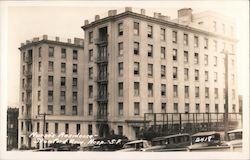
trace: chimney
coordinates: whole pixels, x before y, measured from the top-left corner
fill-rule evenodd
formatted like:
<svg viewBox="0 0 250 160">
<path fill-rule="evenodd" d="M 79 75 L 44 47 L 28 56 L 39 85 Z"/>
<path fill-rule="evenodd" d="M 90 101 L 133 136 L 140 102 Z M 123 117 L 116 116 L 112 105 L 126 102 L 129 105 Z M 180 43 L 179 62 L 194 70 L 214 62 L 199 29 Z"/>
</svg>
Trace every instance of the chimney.
<svg viewBox="0 0 250 160">
<path fill-rule="evenodd" d="M 117 10 L 109 10 L 108 12 L 108 16 L 113 16 L 117 14 Z"/>
<path fill-rule="evenodd" d="M 88 19 L 87 21 L 86 19 L 84 22 L 84 25 L 88 25 L 89 23 Z"/>
<path fill-rule="evenodd" d="M 145 9 L 141 9 L 141 14 L 144 15 L 146 14 L 146 10 Z"/>
<path fill-rule="evenodd" d="M 59 42 L 59 37 L 56 37 L 56 41 Z"/>
<path fill-rule="evenodd" d="M 68 43 L 71 43 L 71 39 L 69 37 L 67 40 Z"/>
<path fill-rule="evenodd" d="M 155 12 L 154 13 L 154 18 L 159 18 L 159 13 Z"/>
<path fill-rule="evenodd" d="M 26 44 L 29 44 L 30 42 L 30 40 L 26 40 Z"/>
<path fill-rule="evenodd" d="M 185 22 L 191 22 L 192 20 L 192 9 L 190 8 L 183 8 L 179 10 L 178 11 L 178 19 Z"/>
<path fill-rule="evenodd" d="M 100 15 L 95 15 L 95 21 L 100 19 Z"/>
<path fill-rule="evenodd" d="M 166 20 L 164 21 L 170 20 L 170 17 L 168 16 L 161 15 L 158 17 L 162 20 Z"/>
<path fill-rule="evenodd" d="M 132 12 L 132 7 L 125 7 L 125 12 L 129 11 Z"/>
<path fill-rule="evenodd" d="M 32 41 L 35 42 L 39 41 L 39 37 L 34 37 Z"/>
<path fill-rule="evenodd" d="M 48 36 L 47 35 L 43 35 L 43 39 L 46 40 L 48 39 Z"/>
<path fill-rule="evenodd" d="M 83 45 L 83 39 L 78 38 L 74 38 L 74 44 L 79 45 Z"/>
</svg>

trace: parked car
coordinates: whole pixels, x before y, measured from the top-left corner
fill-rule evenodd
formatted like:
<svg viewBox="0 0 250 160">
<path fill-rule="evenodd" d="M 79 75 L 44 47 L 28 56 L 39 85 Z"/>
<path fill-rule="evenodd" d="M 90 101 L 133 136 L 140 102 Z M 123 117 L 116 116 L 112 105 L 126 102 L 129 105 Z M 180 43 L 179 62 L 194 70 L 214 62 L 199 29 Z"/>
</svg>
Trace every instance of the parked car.
<svg viewBox="0 0 250 160">
<path fill-rule="evenodd" d="M 117 151 L 119 152 L 125 152 L 140 151 L 146 151 L 144 150 L 150 147 L 149 141 L 145 140 L 136 140 L 134 141 L 129 142 L 123 145 L 125 146 L 122 148 L 125 148 Z"/>
<path fill-rule="evenodd" d="M 157 137 L 153 139 L 152 140 L 152 147 L 146 148 L 145 151 L 162 151 L 166 149 L 184 148 L 190 145 L 191 143 L 191 138 L 189 134 L 185 133 L 181 134 L 177 134 L 166 136 L 161 137 Z"/>
<path fill-rule="evenodd" d="M 243 130 L 241 129 L 237 129 L 227 132 L 228 140 L 229 141 L 225 141 L 223 144 L 223 145 L 227 145 L 229 146 L 234 145 L 232 146 L 238 145 L 242 145 L 242 136 Z"/>
</svg>

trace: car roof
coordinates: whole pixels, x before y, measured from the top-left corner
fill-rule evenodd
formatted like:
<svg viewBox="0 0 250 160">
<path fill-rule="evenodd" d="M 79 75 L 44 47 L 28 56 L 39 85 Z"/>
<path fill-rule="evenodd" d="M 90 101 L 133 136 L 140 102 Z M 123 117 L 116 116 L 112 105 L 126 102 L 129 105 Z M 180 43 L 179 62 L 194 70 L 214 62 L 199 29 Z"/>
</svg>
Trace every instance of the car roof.
<svg viewBox="0 0 250 160">
<path fill-rule="evenodd" d="M 134 140 L 136 141 L 132 141 L 125 144 L 132 144 L 144 142 L 149 142 L 146 140 Z"/>
<path fill-rule="evenodd" d="M 234 129 L 236 130 L 232 130 L 228 132 L 227 133 L 242 132 L 244 130 L 242 129 Z"/>
<path fill-rule="evenodd" d="M 153 139 L 152 140 L 152 141 L 164 139 L 169 138 L 183 136 L 191 136 L 187 133 L 184 133 L 180 134 L 176 134 L 167 136 L 157 137 Z"/>
<path fill-rule="evenodd" d="M 199 132 L 192 135 L 192 137 L 195 136 L 205 136 L 215 134 L 219 134 L 219 132 L 214 131 L 211 131 L 207 132 Z"/>
</svg>

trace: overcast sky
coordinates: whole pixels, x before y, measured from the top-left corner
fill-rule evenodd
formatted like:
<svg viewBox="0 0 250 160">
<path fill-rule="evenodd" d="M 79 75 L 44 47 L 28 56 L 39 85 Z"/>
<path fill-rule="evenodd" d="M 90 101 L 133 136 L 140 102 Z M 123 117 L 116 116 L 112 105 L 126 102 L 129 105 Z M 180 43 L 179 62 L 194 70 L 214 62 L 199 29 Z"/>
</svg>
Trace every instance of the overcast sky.
<svg viewBox="0 0 250 160">
<path fill-rule="evenodd" d="M 18 107 L 19 99 L 19 87 L 20 65 L 20 53 L 17 47 L 20 47 L 20 43 L 24 42 L 29 39 L 46 34 L 50 36 L 58 36 L 64 38 L 69 38 L 78 37 L 83 38 L 84 34 L 83 30 L 80 28 L 83 24 L 85 19 L 89 19 L 93 20 L 95 15 L 100 14 L 101 18 L 107 15 L 107 11 L 111 9 L 116 9 L 121 10 L 126 6 L 136 7 L 138 10 L 142 8 L 146 9 L 146 12 L 160 12 L 165 15 L 171 16 L 171 18 L 176 18 L 178 9 L 185 7 L 192 8 L 194 13 L 201 12 L 201 11 L 210 10 L 218 12 L 230 17 L 235 18 L 237 25 L 237 32 L 239 41 L 238 46 L 238 73 L 239 93 L 245 95 L 248 93 L 248 84 L 249 80 L 248 77 L 249 69 L 248 65 L 249 55 L 249 36 L 249 19 L 248 2 L 246 1 L 198 1 L 191 1 L 187 2 L 183 1 L 162 1 L 158 2 L 148 1 L 143 2 L 119 1 L 119 3 L 114 1 L 108 2 L 79 2 L 75 3 L 61 2 L 53 1 L 55 2 L 28 3 L 24 2 L 18 3 L 10 3 L 8 14 L 8 65 L 7 74 L 8 82 L 7 86 L 8 94 L 8 106 Z"/>
</svg>

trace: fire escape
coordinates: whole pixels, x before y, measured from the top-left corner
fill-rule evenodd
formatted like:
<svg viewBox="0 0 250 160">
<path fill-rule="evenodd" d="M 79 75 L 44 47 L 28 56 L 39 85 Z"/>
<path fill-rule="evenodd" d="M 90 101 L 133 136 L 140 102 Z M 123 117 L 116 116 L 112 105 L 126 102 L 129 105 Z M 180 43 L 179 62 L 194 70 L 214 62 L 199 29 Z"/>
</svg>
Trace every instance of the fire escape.
<svg viewBox="0 0 250 160">
<path fill-rule="evenodd" d="M 98 55 L 96 60 L 97 66 L 97 72 L 98 74 L 96 79 L 98 92 L 97 93 L 97 99 L 98 106 L 96 115 L 97 127 L 99 131 L 99 136 L 104 137 L 108 136 L 109 132 L 108 119 L 108 55 L 107 51 L 108 41 L 107 27 L 104 27 L 99 29 L 99 38 L 95 40 L 95 43 L 98 47 Z"/>
</svg>

